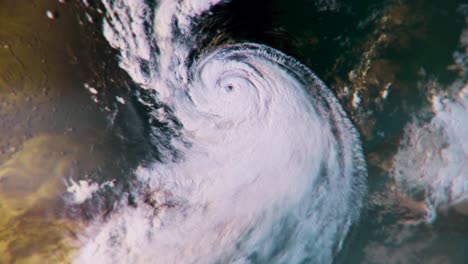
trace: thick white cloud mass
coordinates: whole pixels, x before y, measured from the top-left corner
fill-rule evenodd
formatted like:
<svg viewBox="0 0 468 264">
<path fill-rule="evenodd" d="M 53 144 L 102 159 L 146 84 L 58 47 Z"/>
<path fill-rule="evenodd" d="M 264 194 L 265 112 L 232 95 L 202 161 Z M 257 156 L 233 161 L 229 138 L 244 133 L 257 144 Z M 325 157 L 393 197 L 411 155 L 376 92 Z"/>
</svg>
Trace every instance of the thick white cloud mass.
<svg viewBox="0 0 468 264">
<path fill-rule="evenodd" d="M 417 121 L 408 125 L 398 153 L 394 160 L 394 177 L 400 183 L 401 187 L 411 194 L 424 194 L 426 204 L 428 208 L 428 221 L 434 221 L 438 210 L 454 207 L 464 213 L 468 213 L 467 207 L 468 201 L 468 87 L 467 83 L 468 69 L 468 28 L 461 34 L 461 43 L 462 51 L 455 53 L 455 62 L 463 72 L 459 72 L 462 77 L 444 90 L 432 96 L 432 111 L 434 115 L 430 122 L 424 123 Z"/>
</svg>

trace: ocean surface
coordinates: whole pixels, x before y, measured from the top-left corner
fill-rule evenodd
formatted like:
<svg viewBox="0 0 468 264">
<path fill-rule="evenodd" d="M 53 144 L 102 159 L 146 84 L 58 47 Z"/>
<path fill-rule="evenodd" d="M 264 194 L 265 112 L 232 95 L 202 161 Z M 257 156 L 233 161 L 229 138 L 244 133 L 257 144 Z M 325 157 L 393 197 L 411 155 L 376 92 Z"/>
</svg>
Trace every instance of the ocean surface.
<svg viewBox="0 0 468 264">
<path fill-rule="evenodd" d="M 44 0 L 24 1 L 0 0 L 0 263 L 388 263 L 468 263 L 468 4 L 454 0 L 400 1 L 288 0 L 227 1 L 217 0 L 104 0 L 100 1 Z"/>
</svg>

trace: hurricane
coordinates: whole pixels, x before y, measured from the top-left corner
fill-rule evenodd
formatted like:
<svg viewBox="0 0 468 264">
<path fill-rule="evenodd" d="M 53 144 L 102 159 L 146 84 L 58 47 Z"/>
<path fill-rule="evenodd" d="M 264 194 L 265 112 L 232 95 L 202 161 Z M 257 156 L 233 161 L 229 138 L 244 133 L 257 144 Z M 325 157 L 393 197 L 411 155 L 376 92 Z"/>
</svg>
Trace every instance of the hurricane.
<svg viewBox="0 0 468 264">
<path fill-rule="evenodd" d="M 140 166 L 135 172 L 141 191 L 135 198 L 136 207 L 123 203 L 106 218 L 94 220 L 80 238 L 80 244 L 75 263 L 332 263 L 342 247 L 352 226 L 357 222 L 364 205 L 367 172 L 358 132 L 333 94 L 311 70 L 290 56 L 265 45 L 245 42 L 219 44 L 208 40 L 200 32 L 205 30 L 205 20 L 215 15 L 213 9 L 228 2 L 219 0 L 148 1 L 142 0 L 103 0 L 105 16 L 103 27 L 104 35 L 112 48 L 118 50 L 120 66 L 142 90 L 154 92 L 154 100 L 163 107 L 151 111 L 151 117 L 170 126 L 172 133 L 166 141 L 158 140 L 158 129 L 153 134 L 155 148 L 159 149 L 161 157 L 158 161 Z"/>
</svg>

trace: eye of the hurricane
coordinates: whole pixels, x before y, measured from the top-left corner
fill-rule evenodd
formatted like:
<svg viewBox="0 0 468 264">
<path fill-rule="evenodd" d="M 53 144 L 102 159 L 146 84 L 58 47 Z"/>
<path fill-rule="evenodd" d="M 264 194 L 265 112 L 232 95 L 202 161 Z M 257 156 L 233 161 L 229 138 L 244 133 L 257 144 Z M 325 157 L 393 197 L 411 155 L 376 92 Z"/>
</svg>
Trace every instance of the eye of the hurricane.
<svg viewBox="0 0 468 264">
<path fill-rule="evenodd" d="M 255 86 L 248 78 L 248 74 L 242 74 L 233 73 L 235 74 L 231 74 L 223 76 L 217 82 L 216 87 L 217 89 L 221 88 L 224 92 L 230 93 L 235 92 L 239 92 L 243 89 L 243 92 L 249 92 L 250 88 Z"/>
</svg>

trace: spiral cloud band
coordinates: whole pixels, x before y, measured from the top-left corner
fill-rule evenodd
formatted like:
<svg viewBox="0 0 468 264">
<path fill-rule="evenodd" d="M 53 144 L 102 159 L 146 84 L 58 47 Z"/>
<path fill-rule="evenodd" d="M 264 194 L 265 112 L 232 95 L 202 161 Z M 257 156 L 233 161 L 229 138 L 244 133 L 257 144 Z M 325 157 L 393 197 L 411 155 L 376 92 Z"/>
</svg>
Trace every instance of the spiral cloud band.
<svg viewBox="0 0 468 264">
<path fill-rule="evenodd" d="M 182 125 L 180 138 L 174 138 L 170 144 L 181 153 L 181 158 L 171 162 L 159 163 L 137 170 L 138 180 L 147 185 L 152 206 L 142 203 L 137 208 L 123 206 L 105 221 L 92 224 L 75 262 L 125 263 L 330 263 L 341 247 L 350 227 L 358 219 L 366 189 L 365 184 L 366 170 L 358 135 L 336 98 L 309 69 L 292 58 L 267 46 L 247 43 L 223 46 L 201 54 L 192 62 L 188 56 L 196 43 L 187 36 L 193 33 L 193 20 L 221 1 L 160 1 L 154 10 L 143 1 L 126 1 L 104 2 L 109 18 L 105 25 L 105 34 L 111 45 L 121 50 L 121 65 L 143 89 L 156 89 L 160 101 L 172 109 L 172 113 Z M 155 117 L 163 119 L 165 115 L 160 114 Z M 144 28 L 149 24 L 154 31 Z M 140 201 L 149 198 L 137 197 Z"/>
</svg>

